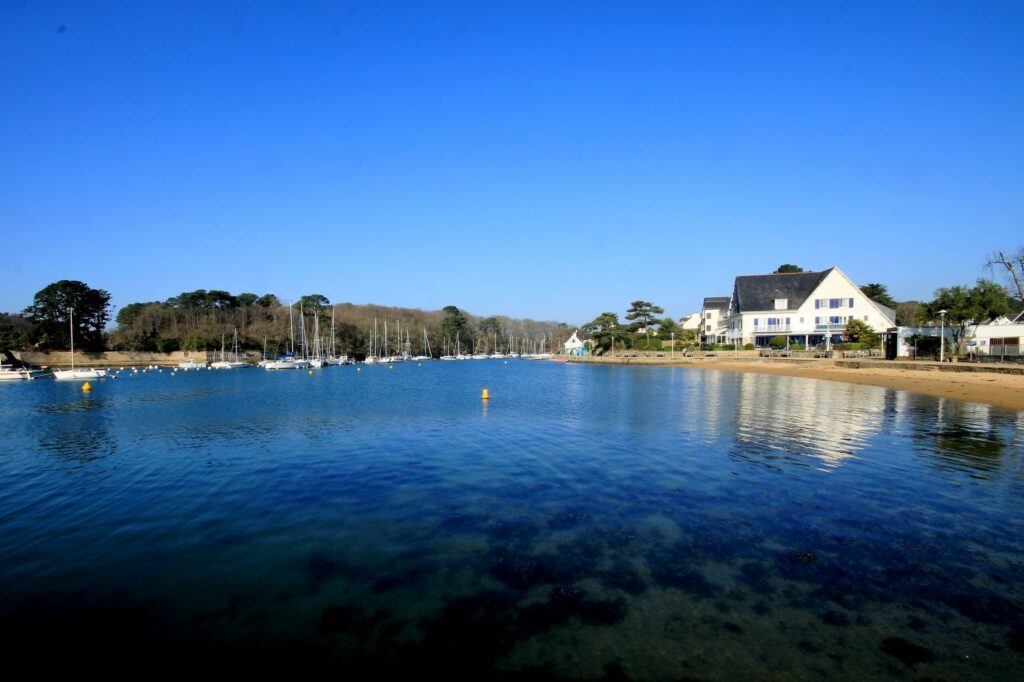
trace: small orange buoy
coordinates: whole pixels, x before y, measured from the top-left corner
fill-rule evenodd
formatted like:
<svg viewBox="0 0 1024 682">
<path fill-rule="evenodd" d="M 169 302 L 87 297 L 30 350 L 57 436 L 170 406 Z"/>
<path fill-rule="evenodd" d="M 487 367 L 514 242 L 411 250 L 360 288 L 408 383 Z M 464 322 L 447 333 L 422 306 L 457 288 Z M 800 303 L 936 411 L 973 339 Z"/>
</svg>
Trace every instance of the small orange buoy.
<svg viewBox="0 0 1024 682">
<path fill-rule="evenodd" d="M 482 392 L 481 397 L 481 399 L 485 401 L 489 400 L 489 390 L 485 388 Z"/>
<path fill-rule="evenodd" d="M 82 386 L 82 390 L 87 392 L 92 390 L 91 384 L 89 382 L 85 382 Z"/>
</svg>

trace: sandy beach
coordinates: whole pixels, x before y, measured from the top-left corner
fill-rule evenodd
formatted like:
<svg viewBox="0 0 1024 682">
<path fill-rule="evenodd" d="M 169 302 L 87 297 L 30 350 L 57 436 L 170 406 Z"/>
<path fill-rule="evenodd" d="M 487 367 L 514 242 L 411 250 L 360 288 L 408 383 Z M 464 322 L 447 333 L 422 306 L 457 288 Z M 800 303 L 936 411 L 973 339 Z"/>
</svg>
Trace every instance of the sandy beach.
<svg viewBox="0 0 1024 682">
<path fill-rule="evenodd" d="M 762 373 L 877 386 L 994 405 L 1015 410 L 1024 410 L 1024 374 L 1012 374 L 993 371 L 939 371 L 937 367 L 925 365 L 908 369 L 906 362 L 892 367 L 878 366 L 871 363 L 850 363 L 846 366 L 841 362 L 821 361 L 795 362 L 747 360 L 714 359 L 666 362 L 632 362 L 628 364 L 662 364 L 704 370 Z M 600 364 L 617 364 L 614 359 L 609 359 Z"/>
<path fill-rule="evenodd" d="M 947 372 L 877 367 L 865 367 L 857 368 L 811 364 L 806 365 L 719 361 L 689 366 L 704 369 L 763 373 L 878 386 L 921 393 L 936 396 L 990 404 L 1017 410 L 1024 410 L 1024 375 L 1003 374 L 983 372 Z"/>
</svg>

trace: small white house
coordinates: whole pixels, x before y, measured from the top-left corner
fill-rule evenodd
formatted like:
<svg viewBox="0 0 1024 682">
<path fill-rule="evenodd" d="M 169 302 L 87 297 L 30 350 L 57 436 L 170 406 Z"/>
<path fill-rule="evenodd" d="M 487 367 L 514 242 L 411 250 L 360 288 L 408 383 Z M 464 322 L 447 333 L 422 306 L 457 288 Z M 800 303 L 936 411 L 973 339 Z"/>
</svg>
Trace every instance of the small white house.
<svg viewBox="0 0 1024 682">
<path fill-rule="evenodd" d="M 564 352 L 568 355 L 578 355 L 582 354 L 582 350 L 585 346 L 584 342 L 579 339 L 578 334 L 578 330 L 575 330 L 572 336 L 564 343 Z"/>
</svg>

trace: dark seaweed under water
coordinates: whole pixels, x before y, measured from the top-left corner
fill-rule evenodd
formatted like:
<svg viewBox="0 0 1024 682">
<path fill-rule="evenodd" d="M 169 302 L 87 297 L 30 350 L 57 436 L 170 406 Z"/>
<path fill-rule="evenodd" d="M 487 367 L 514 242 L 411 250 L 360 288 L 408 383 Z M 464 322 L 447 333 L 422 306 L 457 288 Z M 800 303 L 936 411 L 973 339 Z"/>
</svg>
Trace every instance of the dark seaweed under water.
<svg viewBox="0 0 1024 682">
<path fill-rule="evenodd" d="M 0 454 L 0 635 L 7 657 L 34 657 L 39 665 L 118 668 L 140 660 L 147 670 L 200 665 L 236 670 L 462 677 L 552 679 L 1021 679 L 1024 661 L 1024 413 L 871 387 L 771 376 L 666 368 L 609 368 L 517 361 L 330 368 L 314 374 L 261 371 L 122 374 L 85 395 L 78 385 L 40 381 L 0 386 L 4 440 Z"/>
</svg>

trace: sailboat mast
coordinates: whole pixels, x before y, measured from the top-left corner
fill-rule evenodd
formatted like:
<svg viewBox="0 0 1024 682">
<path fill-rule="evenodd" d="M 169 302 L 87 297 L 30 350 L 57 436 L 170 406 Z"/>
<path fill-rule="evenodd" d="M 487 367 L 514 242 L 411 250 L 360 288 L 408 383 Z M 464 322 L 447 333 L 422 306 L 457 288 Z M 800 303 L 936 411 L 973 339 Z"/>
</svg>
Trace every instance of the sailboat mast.
<svg viewBox="0 0 1024 682">
<path fill-rule="evenodd" d="M 69 310 L 69 331 L 70 337 L 71 359 L 71 370 L 74 371 L 74 335 L 73 312 L 73 308 Z"/>
<path fill-rule="evenodd" d="M 293 302 L 289 300 L 289 336 L 290 340 L 289 353 L 294 357 L 294 332 L 293 309 Z"/>
</svg>

